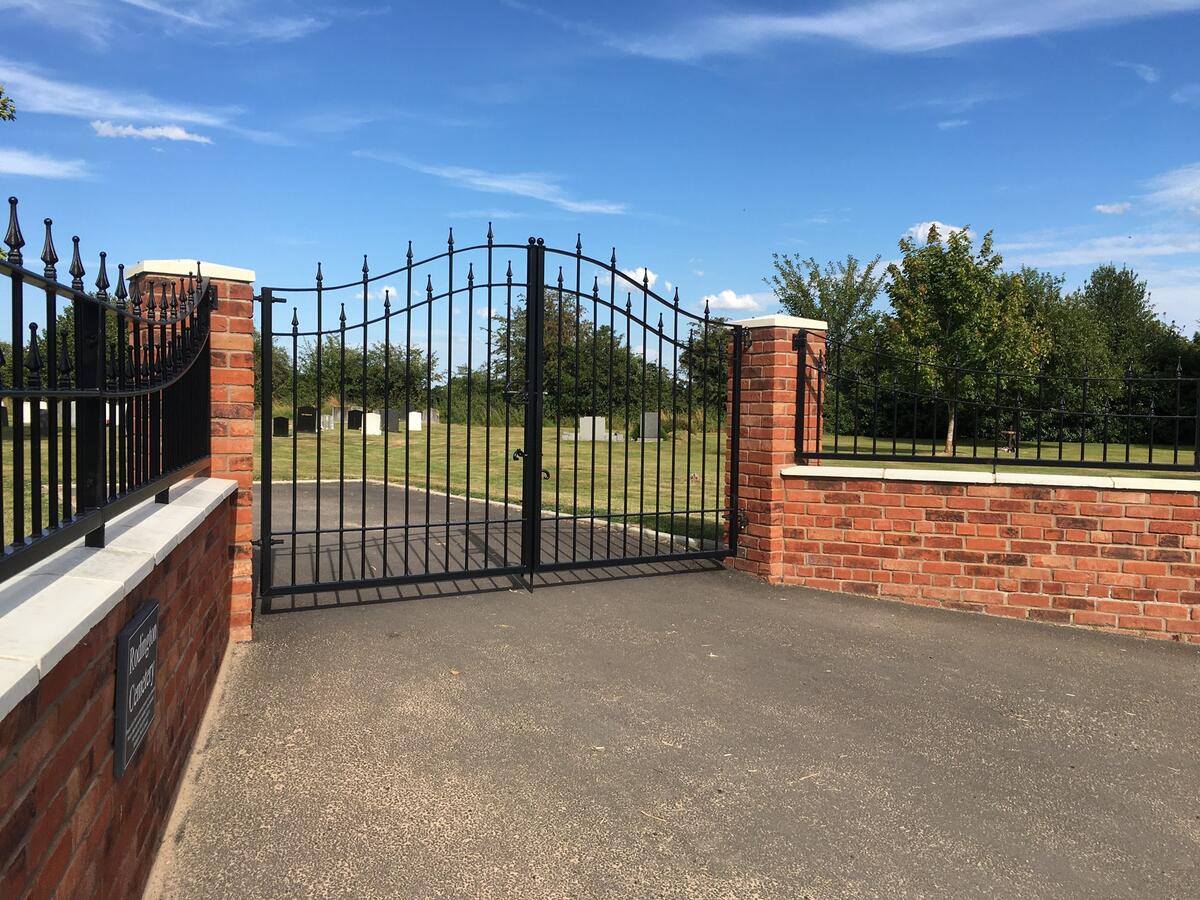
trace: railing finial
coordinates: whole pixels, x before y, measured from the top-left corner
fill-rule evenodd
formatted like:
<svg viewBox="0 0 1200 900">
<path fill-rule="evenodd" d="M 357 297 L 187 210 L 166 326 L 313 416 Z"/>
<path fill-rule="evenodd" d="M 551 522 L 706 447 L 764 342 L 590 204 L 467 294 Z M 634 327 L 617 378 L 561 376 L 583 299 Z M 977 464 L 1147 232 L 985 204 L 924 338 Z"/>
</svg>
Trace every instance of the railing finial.
<svg viewBox="0 0 1200 900">
<path fill-rule="evenodd" d="M 99 269 L 95 285 L 97 289 L 97 296 L 102 300 L 107 300 L 107 290 L 110 284 L 106 268 L 106 259 L 107 255 L 105 251 L 100 251 L 99 255 L 100 263 Z"/>
<path fill-rule="evenodd" d="M 85 273 L 80 254 L 80 239 L 77 235 L 72 237 L 72 243 L 73 247 L 72 256 L 72 260 L 69 269 L 69 273 L 72 277 L 72 289 L 78 291 L 82 292 L 84 289 L 83 277 Z"/>
<path fill-rule="evenodd" d="M 26 244 L 19 225 L 17 211 L 18 199 L 14 196 L 10 196 L 8 200 L 10 209 L 8 227 L 5 238 L 5 242 L 10 249 L 7 255 L 8 262 L 19 267 L 23 264 L 23 257 L 20 249 Z"/>
<path fill-rule="evenodd" d="M 124 273 L 125 267 L 123 263 L 118 264 L 118 280 L 115 295 L 119 308 L 125 308 L 128 296 L 128 292 Z"/>
<path fill-rule="evenodd" d="M 44 264 L 44 277 L 50 280 L 57 280 L 57 274 L 56 265 L 58 258 L 53 242 L 52 229 L 52 222 L 51 218 L 44 218 L 45 233 L 41 259 Z"/>
</svg>

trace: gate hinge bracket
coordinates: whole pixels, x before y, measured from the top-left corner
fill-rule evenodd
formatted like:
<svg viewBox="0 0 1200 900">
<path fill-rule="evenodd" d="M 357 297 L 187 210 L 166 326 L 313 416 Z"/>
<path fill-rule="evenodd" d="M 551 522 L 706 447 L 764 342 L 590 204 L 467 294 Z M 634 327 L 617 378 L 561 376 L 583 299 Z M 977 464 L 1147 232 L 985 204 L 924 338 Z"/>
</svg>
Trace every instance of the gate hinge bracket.
<svg viewBox="0 0 1200 900">
<path fill-rule="evenodd" d="M 742 333 L 742 347 L 744 351 L 750 350 L 752 343 L 752 336 L 750 330 L 747 328 L 743 328 Z"/>
<path fill-rule="evenodd" d="M 798 351 L 802 349 L 803 345 L 803 332 L 797 332 L 792 335 L 791 343 L 792 349 Z"/>
<path fill-rule="evenodd" d="M 271 539 L 270 546 L 280 545 L 284 543 L 283 539 Z M 254 546 L 262 547 L 263 541 L 260 539 L 256 539 L 249 542 Z"/>
<path fill-rule="evenodd" d="M 745 530 L 748 526 L 748 515 L 744 509 L 739 509 L 736 513 L 736 519 L 739 532 Z"/>
</svg>

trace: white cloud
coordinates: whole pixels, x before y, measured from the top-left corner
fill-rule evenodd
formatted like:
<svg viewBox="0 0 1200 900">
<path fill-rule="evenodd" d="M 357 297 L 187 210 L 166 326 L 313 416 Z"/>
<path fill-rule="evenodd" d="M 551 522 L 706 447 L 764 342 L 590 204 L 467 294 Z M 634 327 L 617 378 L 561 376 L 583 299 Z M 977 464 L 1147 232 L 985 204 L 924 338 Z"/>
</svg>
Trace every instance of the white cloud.
<svg viewBox="0 0 1200 900">
<path fill-rule="evenodd" d="M 359 150 L 352 154 L 357 157 L 388 163 L 447 180 L 462 187 L 489 193 L 508 194 L 541 201 L 573 213 L 622 214 L 628 209 L 627 204 L 604 201 L 577 200 L 567 194 L 560 184 L 561 176 L 538 172 L 500 173 L 467 167 L 423 164 L 398 155 Z"/>
<path fill-rule="evenodd" d="M 1172 92 L 1170 96 L 1171 100 L 1176 103 L 1182 105 L 1200 105 L 1200 83 L 1193 83 L 1184 85 Z"/>
<path fill-rule="evenodd" d="M 1071 243 L 1049 241 L 1043 242 L 1041 247 L 1031 246 L 1031 252 L 1022 251 L 1020 244 L 1000 245 L 997 249 L 1014 257 L 1008 261 L 1037 266 L 1052 267 L 1082 266 L 1109 263 L 1135 263 L 1139 261 L 1181 255 L 1200 253 L 1200 232 L 1184 232 L 1157 231 L 1093 238 Z"/>
<path fill-rule="evenodd" d="M 1100 204 L 1096 204 L 1093 208 L 1096 212 L 1107 215 L 1119 215 L 1128 211 L 1131 207 L 1130 202 L 1115 202 L 1117 203 Z"/>
<path fill-rule="evenodd" d="M 950 120 L 942 120 L 937 123 L 937 127 L 941 130 L 951 130 L 963 127 L 969 124 L 969 120 L 963 119 L 954 119 Z"/>
<path fill-rule="evenodd" d="M 209 137 L 188 131 L 177 125 L 144 126 L 140 127 L 129 124 L 120 125 L 101 120 L 93 120 L 90 125 L 99 137 L 114 138 L 130 138 L 150 140 L 162 140 L 192 142 L 206 144 L 213 143 Z"/>
<path fill-rule="evenodd" d="M 959 226 L 949 225 L 941 221 L 934 220 L 916 223 L 905 231 L 906 236 L 910 237 L 922 242 L 928 242 L 930 227 L 936 227 L 938 234 L 944 242 L 951 232 L 965 232 L 968 238 L 974 239 L 975 235 L 973 231 Z"/>
<path fill-rule="evenodd" d="M 1077 30 L 1200 8 L 1200 0 L 1146 0 L 1134 5 L 1122 0 L 1011 0 L 1004 2 L 973 0 L 870 0 L 836 5 L 821 12 L 790 14 L 744 13 L 697 18 L 663 34 L 632 29 L 605 37 L 608 45 L 628 53 L 664 60 L 693 60 L 712 55 L 750 53 L 772 43 L 818 39 L 835 40 L 885 52 L 912 53 L 995 40 Z"/>
<path fill-rule="evenodd" d="M 57 179 L 67 179 L 82 178 L 88 175 L 87 164 L 82 160 L 71 160 L 59 159 L 11 148 L 0 148 L 0 174 Z"/>
<path fill-rule="evenodd" d="M 1133 72 L 1136 76 L 1145 82 L 1151 84 L 1158 82 L 1160 79 L 1160 73 L 1156 68 L 1150 65 L 1142 63 L 1126 62 L 1122 61 L 1115 64 L 1119 67 L 1128 69 Z"/>
<path fill-rule="evenodd" d="M 1151 203 L 1168 209 L 1200 215 L 1200 161 L 1167 172 L 1150 179 L 1146 184 L 1151 190 L 1146 196 Z"/>
<path fill-rule="evenodd" d="M 758 310 L 762 308 L 762 304 L 753 293 L 738 294 L 731 289 L 726 289 L 717 293 L 704 296 L 701 300 L 712 310 L 730 310 L 737 311 Z"/>
</svg>

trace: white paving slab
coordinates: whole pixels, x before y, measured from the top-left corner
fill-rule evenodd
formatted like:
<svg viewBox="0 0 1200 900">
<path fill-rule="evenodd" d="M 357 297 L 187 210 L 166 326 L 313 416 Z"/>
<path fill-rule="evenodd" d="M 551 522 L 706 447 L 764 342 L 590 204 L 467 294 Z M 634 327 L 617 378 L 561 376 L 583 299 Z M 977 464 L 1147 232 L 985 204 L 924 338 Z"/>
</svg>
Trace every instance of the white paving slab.
<svg viewBox="0 0 1200 900">
<path fill-rule="evenodd" d="M 196 478 L 172 487 L 170 504 L 144 503 L 109 522 L 106 528 L 107 545 L 103 548 L 87 548 L 81 541 L 57 553 L 0 586 L 0 718 L 8 714 L 67 653 L 185 539 L 237 490 L 237 483 L 228 479 Z"/>
</svg>

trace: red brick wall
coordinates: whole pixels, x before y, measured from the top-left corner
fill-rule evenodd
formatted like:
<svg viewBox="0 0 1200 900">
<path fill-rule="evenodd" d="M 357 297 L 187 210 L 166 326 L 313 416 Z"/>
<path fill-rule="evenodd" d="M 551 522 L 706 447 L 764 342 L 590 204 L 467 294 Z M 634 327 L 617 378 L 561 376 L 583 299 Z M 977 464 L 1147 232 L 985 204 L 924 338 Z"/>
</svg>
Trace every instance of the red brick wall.
<svg viewBox="0 0 1200 900">
<path fill-rule="evenodd" d="M 1017 618 L 1085 626 L 1200 643 L 1200 494 L 1195 492 L 861 480 L 788 476 L 783 479 L 779 568 L 763 566 L 756 573 L 773 581 Z"/>
<path fill-rule="evenodd" d="M 129 898 L 141 896 L 181 775 L 228 642 L 235 508 L 223 503 L 129 595 L 42 679 L 36 688 L 0 722 L 0 897 L 52 896 Z M 113 778 L 115 637 L 146 599 L 160 601 L 156 713 L 146 744 L 119 781 Z"/>
<path fill-rule="evenodd" d="M 220 280 L 211 281 L 217 292 L 218 306 L 211 319 L 212 476 L 238 481 L 237 520 L 234 542 L 233 590 L 231 595 L 230 636 L 235 642 L 252 638 L 252 546 L 253 517 L 252 494 L 254 436 L 253 295 L 251 284 Z"/>
<path fill-rule="evenodd" d="M 250 283 L 212 278 L 209 282 L 217 295 L 217 307 L 210 319 L 211 390 L 211 475 L 239 482 L 237 524 L 233 543 L 234 564 L 230 622 L 232 640 L 244 641 L 252 638 L 252 546 L 253 515 L 252 502 L 253 456 L 255 430 L 253 340 L 253 291 Z M 145 290 L 148 285 L 181 284 L 179 277 L 145 272 L 130 278 L 131 289 Z"/>
</svg>

